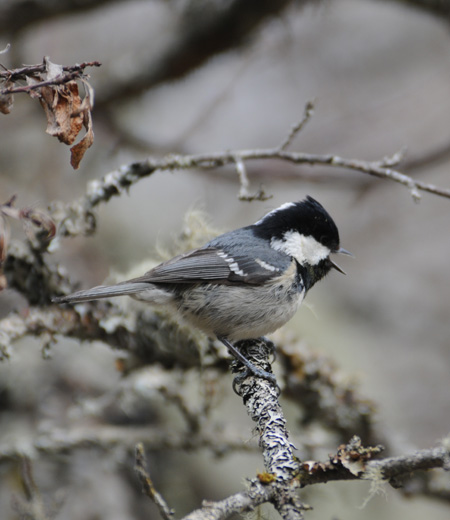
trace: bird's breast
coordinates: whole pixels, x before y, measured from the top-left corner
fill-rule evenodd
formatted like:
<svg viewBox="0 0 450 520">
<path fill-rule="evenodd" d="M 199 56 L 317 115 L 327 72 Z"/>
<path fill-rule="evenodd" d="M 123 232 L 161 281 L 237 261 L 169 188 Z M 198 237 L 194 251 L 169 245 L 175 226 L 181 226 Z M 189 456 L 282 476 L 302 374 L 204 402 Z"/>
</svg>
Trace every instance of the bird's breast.
<svg viewBox="0 0 450 520">
<path fill-rule="evenodd" d="M 305 291 L 297 276 L 295 261 L 286 272 L 262 285 L 234 285 L 204 284 L 184 289 L 179 299 L 179 310 L 186 319 L 194 325 L 210 335 L 223 336 L 233 341 L 260 337 L 275 331 L 291 319 L 298 309 L 303 299 Z"/>
</svg>

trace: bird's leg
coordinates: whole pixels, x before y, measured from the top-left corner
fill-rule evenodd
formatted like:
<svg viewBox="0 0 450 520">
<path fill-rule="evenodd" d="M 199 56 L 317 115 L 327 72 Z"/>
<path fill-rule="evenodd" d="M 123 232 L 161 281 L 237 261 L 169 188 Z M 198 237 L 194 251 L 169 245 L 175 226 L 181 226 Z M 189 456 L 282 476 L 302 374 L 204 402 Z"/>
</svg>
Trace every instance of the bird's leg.
<svg viewBox="0 0 450 520">
<path fill-rule="evenodd" d="M 276 385 L 276 378 L 273 374 L 254 365 L 229 341 L 226 338 L 218 336 L 219 341 L 221 341 L 227 348 L 229 352 L 247 368 L 247 370 L 255 376 L 265 379 Z"/>
</svg>

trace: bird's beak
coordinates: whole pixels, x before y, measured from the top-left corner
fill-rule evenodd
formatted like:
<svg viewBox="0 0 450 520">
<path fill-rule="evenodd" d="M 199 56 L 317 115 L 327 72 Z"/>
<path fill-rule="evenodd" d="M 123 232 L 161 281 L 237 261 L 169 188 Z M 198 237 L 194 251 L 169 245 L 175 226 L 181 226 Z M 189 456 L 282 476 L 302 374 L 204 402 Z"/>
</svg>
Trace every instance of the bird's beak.
<svg viewBox="0 0 450 520">
<path fill-rule="evenodd" d="M 342 254 L 350 256 L 354 258 L 354 255 L 350 252 L 347 250 L 343 248 L 341 248 L 334 252 L 337 253 Z"/>
<path fill-rule="evenodd" d="M 330 264 L 331 262 L 332 267 L 341 273 L 345 275 L 346 273 L 341 267 L 330 259 L 329 258 Z M 333 252 L 333 253 L 337 253 L 347 255 L 353 257 L 355 256 L 350 252 L 343 248 L 339 248 L 339 249 Z"/>
<path fill-rule="evenodd" d="M 341 273 L 345 275 L 346 273 L 341 267 L 330 259 L 329 258 L 329 263 L 330 261 L 332 267 Z"/>
</svg>

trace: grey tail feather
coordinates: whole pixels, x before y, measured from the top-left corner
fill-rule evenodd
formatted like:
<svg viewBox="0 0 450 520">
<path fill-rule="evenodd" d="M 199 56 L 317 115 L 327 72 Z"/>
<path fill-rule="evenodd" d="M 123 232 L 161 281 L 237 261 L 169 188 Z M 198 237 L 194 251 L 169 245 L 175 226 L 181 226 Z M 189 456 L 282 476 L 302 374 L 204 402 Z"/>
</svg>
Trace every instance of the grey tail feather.
<svg viewBox="0 0 450 520">
<path fill-rule="evenodd" d="M 131 295 L 140 292 L 149 288 L 150 284 L 143 282 L 125 282 L 114 285 L 108 286 L 99 286 L 89 289 L 80 291 L 64 296 L 56 297 L 52 299 L 52 303 L 76 303 L 124 295 Z"/>
</svg>

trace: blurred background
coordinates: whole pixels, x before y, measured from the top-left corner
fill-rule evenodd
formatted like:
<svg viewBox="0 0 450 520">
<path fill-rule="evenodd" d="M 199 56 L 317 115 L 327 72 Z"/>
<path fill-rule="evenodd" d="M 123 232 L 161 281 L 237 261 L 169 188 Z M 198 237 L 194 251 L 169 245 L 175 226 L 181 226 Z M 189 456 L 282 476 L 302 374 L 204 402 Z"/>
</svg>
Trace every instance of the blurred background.
<svg viewBox="0 0 450 520">
<path fill-rule="evenodd" d="M 406 159 L 398 170 L 447 189 L 450 185 L 450 7 L 448 2 L 405 2 L 370 0 L 248 2 L 204 0 L 102 1 L 64 2 L 4 1 L 0 9 L 0 47 L 12 46 L 0 59 L 6 68 L 41 62 L 44 55 L 63 66 L 98 59 L 103 67 L 88 70 L 97 101 L 93 113 L 95 141 L 76 172 L 69 165 L 69 148 L 45 134 L 46 120 L 40 105 L 24 94 L 16 96 L 12 113 L 0 117 L 0 190 L 3 202 L 17 193 L 18 204 L 44 208 L 54 200 L 69 202 L 84 194 L 87 182 L 121 166 L 150 156 L 274 147 L 281 143 L 294 123 L 301 119 L 306 101 L 315 99 L 314 116 L 292 144 L 291 150 L 376 161 L 407 147 Z M 232 169 L 155 173 L 100 209 L 96 235 L 64 240 L 53 261 L 63 262 L 84 287 L 99 284 L 112 271 L 125 273 L 154 254 L 157 245 L 169 246 L 180 231 L 185 213 L 194 207 L 204 209 L 216 229 L 227 230 L 251 223 L 278 204 L 312 195 L 324 205 L 338 224 L 342 245 L 356 256 L 339 261 L 348 276 L 333 273 L 309 294 L 308 303 L 287 327 L 312 348 L 331 357 L 350 378 L 357 378 L 361 394 L 376 402 L 379 427 L 404 447 L 423 448 L 433 446 L 450 431 L 449 349 L 450 323 L 450 200 L 425 193 L 418 205 L 404 186 L 335 168 L 296 166 L 274 161 L 247 164 L 251 187 L 256 191 L 261 184 L 273 198 L 264 202 L 239 202 L 237 173 Z M 26 435 L 45 421 L 60 421 L 68 402 L 57 396 L 74 378 L 88 396 L 108 393 L 118 382 L 113 352 L 101 344 L 79 346 L 76 342 L 59 341 L 49 362 L 41 359 L 38 339 L 17 342 L 13 358 L 0 366 L 0 437 Z M 113 519 L 157 517 L 153 506 L 140 498 L 139 506 L 107 457 L 94 451 L 70 457 L 71 475 L 61 476 L 61 467 L 44 458 L 35 462 L 36 480 L 46 490 L 64 489 L 64 500 L 56 518 Z M 241 489 L 243 478 L 263 469 L 259 455 L 235 455 L 217 462 L 210 454 L 196 452 L 159 454 L 154 477 L 179 516 L 199 506 L 201 498 L 218 499 Z M 389 489 L 386 497 L 375 497 L 362 512 L 359 507 L 368 493 L 368 483 L 341 483 L 308 490 L 307 501 L 316 508 L 306 516 L 311 520 L 337 518 L 448 518 L 448 506 L 419 497 L 408 501 Z M 12 468 L 0 465 L 0 517 L 16 518 L 10 506 L 11 493 L 18 493 Z M 251 438 L 252 423 L 226 385 L 223 409 Z M 0 296 L 4 309 L 14 295 L 5 290 Z M 22 237 L 20 228 L 12 227 L 13 236 Z M 196 482 L 185 482 L 195 470 Z"/>
</svg>

